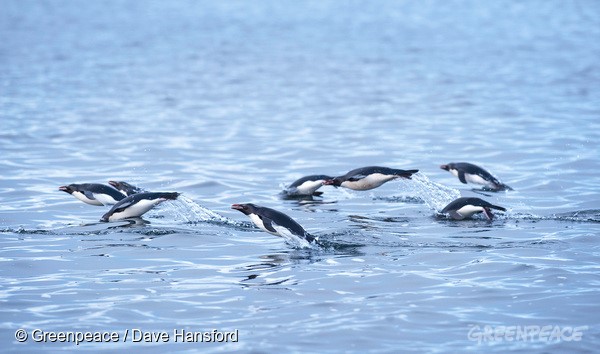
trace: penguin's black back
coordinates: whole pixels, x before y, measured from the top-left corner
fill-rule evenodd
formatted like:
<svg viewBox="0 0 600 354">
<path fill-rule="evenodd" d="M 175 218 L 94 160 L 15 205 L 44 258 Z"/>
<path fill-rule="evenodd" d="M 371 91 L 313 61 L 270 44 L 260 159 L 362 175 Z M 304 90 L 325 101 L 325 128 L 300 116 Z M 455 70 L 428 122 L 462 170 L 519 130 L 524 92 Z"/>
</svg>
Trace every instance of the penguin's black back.
<svg viewBox="0 0 600 354">
<path fill-rule="evenodd" d="M 130 184 L 124 181 L 109 181 L 109 185 L 110 184 L 114 187 L 120 191 L 124 192 L 127 196 L 138 193 L 147 192 L 141 188 L 138 187 Z"/>
<path fill-rule="evenodd" d="M 458 170 L 468 174 L 477 175 L 481 176 L 485 179 L 494 183 L 501 183 L 497 179 L 486 170 L 476 165 L 470 163 L 462 162 L 453 163 L 454 167 Z"/>
<path fill-rule="evenodd" d="M 79 191 L 85 194 L 86 191 L 97 194 L 105 194 L 110 196 L 117 201 L 119 201 L 125 198 L 124 195 L 117 190 L 109 186 L 103 184 L 91 183 L 86 183 L 82 184 L 74 184 L 70 185 L 74 190 Z"/>
<path fill-rule="evenodd" d="M 417 170 L 408 170 L 394 169 L 386 167 L 376 166 L 368 166 L 366 167 L 358 168 L 350 171 L 343 176 L 343 177 L 347 179 L 352 178 L 362 178 L 367 176 L 371 174 L 378 173 L 386 175 L 392 175 L 409 176 L 419 171 Z"/>
<path fill-rule="evenodd" d="M 467 205 L 470 205 L 490 208 L 499 210 L 506 211 L 506 209 L 502 207 L 494 205 L 486 201 L 479 198 L 473 197 L 460 197 L 447 205 L 441 212 L 444 213 L 448 212 L 452 210 L 457 210 Z"/>
<path fill-rule="evenodd" d="M 308 233 L 297 222 L 287 215 L 283 213 L 276 210 L 265 207 L 255 207 L 255 213 L 260 216 L 270 219 L 277 224 L 281 226 L 285 227 L 295 234 L 298 235 L 303 236 Z"/>
<path fill-rule="evenodd" d="M 329 180 L 333 178 L 333 177 L 325 175 L 309 175 L 311 176 L 306 176 L 299 179 L 290 184 L 289 187 L 295 187 L 299 186 L 305 182 L 308 181 L 325 180 Z"/>
<path fill-rule="evenodd" d="M 294 234 L 305 239 L 309 242 L 315 241 L 315 238 L 306 231 L 297 222 L 287 215 L 283 213 L 276 210 L 265 207 L 261 207 L 253 205 L 253 209 L 252 212 L 260 217 L 264 220 L 266 218 L 277 224 L 290 230 Z M 266 228 L 271 225 L 265 225 Z"/>
</svg>

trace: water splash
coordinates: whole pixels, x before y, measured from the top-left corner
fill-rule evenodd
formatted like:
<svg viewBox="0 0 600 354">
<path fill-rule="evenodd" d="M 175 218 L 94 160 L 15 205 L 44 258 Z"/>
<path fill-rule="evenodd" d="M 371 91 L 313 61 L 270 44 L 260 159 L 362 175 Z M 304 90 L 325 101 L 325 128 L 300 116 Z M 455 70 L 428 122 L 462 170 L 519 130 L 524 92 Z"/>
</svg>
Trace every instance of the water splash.
<svg viewBox="0 0 600 354">
<path fill-rule="evenodd" d="M 402 180 L 404 185 L 413 193 L 417 195 L 433 210 L 439 212 L 448 204 L 452 201 L 462 196 L 458 189 L 445 186 L 441 184 L 431 181 L 428 177 L 421 173 L 414 174 L 410 180 Z"/>
<path fill-rule="evenodd" d="M 171 208 L 168 209 L 175 214 L 175 218 L 188 223 L 209 222 L 238 226 L 242 226 L 241 224 L 231 219 L 221 215 L 213 211 L 198 204 L 191 199 L 184 196 L 179 196 L 178 199 L 170 203 Z"/>
</svg>

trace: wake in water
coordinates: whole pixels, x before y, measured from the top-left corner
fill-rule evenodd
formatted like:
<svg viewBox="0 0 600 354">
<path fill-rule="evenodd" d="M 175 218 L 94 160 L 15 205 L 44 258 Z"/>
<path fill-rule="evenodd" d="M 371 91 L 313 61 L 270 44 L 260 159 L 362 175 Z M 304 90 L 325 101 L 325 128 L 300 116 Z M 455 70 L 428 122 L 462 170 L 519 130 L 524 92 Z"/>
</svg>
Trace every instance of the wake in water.
<svg viewBox="0 0 600 354">
<path fill-rule="evenodd" d="M 581 222 L 593 222 L 600 223 L 600 210 L 593 210 L 584 210 L 572 212 L 553 214 L 552 218 L 556 220 L 574 221 Z"/>
<path fill-rule="evenodd" d="M 580 210 L 582 211 L 567 212 L 549 215 L 545 216 L 532 214 L 528 213 L 512 213 L 508 212 L 502 215 L 500 218 L 509 219 L 513 219 L 529 221 L 562 221 L 590 223 L 600 223 L 600 210 Z"/>
</svg>

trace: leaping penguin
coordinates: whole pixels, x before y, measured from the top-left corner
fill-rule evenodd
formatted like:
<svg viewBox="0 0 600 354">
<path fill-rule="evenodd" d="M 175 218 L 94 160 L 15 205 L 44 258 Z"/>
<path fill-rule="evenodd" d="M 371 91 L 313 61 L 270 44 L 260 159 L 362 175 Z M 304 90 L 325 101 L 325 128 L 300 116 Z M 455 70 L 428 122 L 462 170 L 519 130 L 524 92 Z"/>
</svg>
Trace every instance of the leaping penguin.
<svg viewBox="0 0 600 354">
<path fill-rule="evenodd" d="M 490 209 L 495 209 L 503 211 L 507 210 L 503 207 L 497 206 L 479 198 L 473 197 L 461 197 L 448 204 L 440 213 L 448 213 L 454 220 L 462 220 L 470 217 L 477 213 L 483 212 L 486 217 L 489 221 L 492 221 L 494 216 Z"/>
<path fill-rule="evenodd" d="M 147 191 L 143 189 L 130 184 L 124 181 L 111 181 L 113 180 L 107 182 L 116 189 L 126 196 L 129 196 L 138 193 L 145 192 Z"/>
<path fill-rule="evenodd" d="M 368 167 L 358 168 L 350 171 L 344 175 L 333 178 L 324 182 L 325 185 L 339 186 L 355 190 L 368 190 L 376 188 L 389 181 L 398 178 L 410 179 L 413 174 L 419 171 L 418 169 L 410 170 L 393 169 L 391 168 L 376 166 L 370 166 Z"/>
<path fill-rule="evenodd" d="M 283 193 L 288 196 L 319 196 L 324 192 L 318 192 L 317 189 L 324 185 L 325 181 L 333 179 L 333 177 L 325 175 L 309 175 L 301 178 L 295 181 L 286 188 Z"/>
<path fill-rule="evenodd" d="M 86 183 L 84 184 L 71 184 L 59 187 L 58 189 L 67 193 L 88 204 L 99 206 L 115 204 L 125 198 L 125 196 L 115 189 L 106 185 L 93 183 Z"/>
<path fill-rule="evenodd" d="M 263 207 L 249 203 L 247 204 L 233 204 L 230 208 L 240 211 L 249 217 L 254 224 L 262 230 L 274 235 L 282 237 L 287 240 L 297 244 L 298 239 L 307 242 L 309 244 L 318 242 L 316 238 L 303 229 L 301 225 L 285 214 L 271 208 Z"/>
<path fill-rule="evenodd" d="M 514 190 L 510 187 L 502 183 L 487 171 L 479 166 L 469 163 L 464 162 L 452 163 L 445 164 L 440 166 L 441 169 L 448 171 L 458 178 L 462 183 L 467 184 L 468 182 L 483 185 L 490 191 L 495 191 Z"/>
<path fill-rule="evenodd" d="M 131 195 L 123 199 L 112 207 L 107 213 L 102 216 L 101 221 L 107 222 L 129 218 L 139 217 L 150 210 L 158 204 L 167 200 L 175 200 L 181 194 L 176 192 L 144 192 Z"/>
</svg>

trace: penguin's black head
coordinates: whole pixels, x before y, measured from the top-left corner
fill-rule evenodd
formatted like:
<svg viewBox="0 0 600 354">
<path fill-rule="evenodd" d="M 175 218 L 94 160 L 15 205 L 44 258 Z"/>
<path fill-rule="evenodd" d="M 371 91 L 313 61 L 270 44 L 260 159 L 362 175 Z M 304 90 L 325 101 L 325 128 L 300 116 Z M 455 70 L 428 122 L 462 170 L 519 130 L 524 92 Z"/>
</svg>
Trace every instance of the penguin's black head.
<svg viewBox="0 0 600 354">
<path fill-rule="evenodd" d="M 143 191 L 141 189 L 126 182 L 122 181 L 114 181 L 110 180 L 112 181 L 108 181 L 109 185 L 110 185 L 121 192 L 128 196 L 132 194 L 138 193 Z"/>
<path fill-rule="evenodd" d="M 442 169 L 448 171 L 450 171 L 450 169 L 454 169 L 454 163 L 447 163 L 449 164 L 444 164 L 439 167 Z"/>
<path fill-rule="evenodd" d="M 253 214 L 256 208 L 257 207 L 253 204 L 249 203 L 245 204 L 234 204 L 230 207 L 233 209 L 238 210 L 246 215 Z"/>
<path fill-rule="evenodd" d="M 72 194 L 75 190 L 72 185 L 67 185 L 69 186 L 60 186 L 58 189 L 61 191 L 63 191 L 69 194 Z"/>
<path fill-rule="evenodd" d="M 109 185 L 119 190 L 122 190 L 123 188 L 130 187 L 134 187 L 132 186 L 126 182 L 122 181 L 114 181 L 110 180 L 109 182 L 108 180 Z"/>
<path fill-rule="evenodd" d="M 324 185 L 331 185 L 335 187 L 339 187 L 343 181 L 342 180 L 340 177 L 336 177 L 336 178 L 329 179 L 324 181 L 323 184 Z"/>
</svg>

